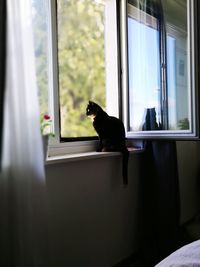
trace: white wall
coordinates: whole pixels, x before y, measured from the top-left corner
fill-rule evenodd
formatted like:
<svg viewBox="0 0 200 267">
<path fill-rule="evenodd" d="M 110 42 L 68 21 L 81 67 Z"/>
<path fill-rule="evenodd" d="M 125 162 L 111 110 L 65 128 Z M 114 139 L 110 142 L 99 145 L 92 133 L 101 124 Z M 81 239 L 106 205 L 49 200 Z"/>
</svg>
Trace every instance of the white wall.
<svg viewBox="0 0 200 267">
<path fill-rule="evenodd" d="M 129 167 L 129 184 L 127 188 L 123 187 L 121 172 L 121 157 L 119 156 L 97 159 L 93 159 L 76 162 L 70 162 L 48 165 L 46 166 L 47 182 L 47 197 L 49 229 L 49 267 L 85 267 L 109 267 L 130 255 L 138 249 L 140 244 L 140 236 L 142 229 L 140 229 L 140 202 L 139 198 L 141 193 L 140 180 L 141 182 L 140 167 L 140 158 L 143 154 L 135 154 L 130 156 Z M 177 142 L 178 163 L 180 183 L 181 203 L 181 221 L 184 222 L 193 217 L 199 209 L 200 169 L 200 149 L 199 144 L 192 142 Z"/>
<path fill-rule="evenodd" d="M 121 171 L 121 156 L 97 159 L 86 160 L 77 162 L 69 162 L 60 164 L 48 165 L 46 168 L 47 178 L 49 225 L 50 266 L 83 267 L 85 266 L 90 267 L 109 267 L 123 259 L 131 255 L 139 244 L 138 227 L 138 210 L 139 162 L 140 154 L 135 154 L 130 156 L 129 167 L 129 184 L 127 188 L 123 187 Z"/>
</svg>

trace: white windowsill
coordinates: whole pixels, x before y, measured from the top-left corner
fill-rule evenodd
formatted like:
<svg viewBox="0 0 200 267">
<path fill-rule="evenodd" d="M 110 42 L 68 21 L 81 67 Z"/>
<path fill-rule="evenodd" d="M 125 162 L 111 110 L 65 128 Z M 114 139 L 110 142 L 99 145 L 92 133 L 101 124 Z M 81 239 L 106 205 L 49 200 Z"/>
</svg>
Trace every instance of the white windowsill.
<svg viewBox="0 0 200 267">
<path fill-rule="evenodd" d="M 95 152 L 96 151 L 92 152 L 78 153 L 55 156 L 48 157 L 45 163 L 45 165 L 55 164 L 59 163 L 76 161 L 93 159 L 109 157 L 118 156 L 122 155 L 121 154 L 120 152 Z M 144 151 L 144 149 L 138 148 L 129 148 L 130 155 L 133 154 L 140 153 Z"/>
</svg>

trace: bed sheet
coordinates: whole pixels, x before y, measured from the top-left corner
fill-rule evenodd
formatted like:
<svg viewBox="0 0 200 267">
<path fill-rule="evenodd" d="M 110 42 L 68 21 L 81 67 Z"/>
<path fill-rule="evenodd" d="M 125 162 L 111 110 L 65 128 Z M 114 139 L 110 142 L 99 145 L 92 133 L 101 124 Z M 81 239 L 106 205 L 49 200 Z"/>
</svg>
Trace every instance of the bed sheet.
<svg viewBox="0 0 200 267">
<path fill-rule="evenodd" d="M 196 240 L 198 241 L 195 241 L 182 247 L 171 254 L 155 266 L 156 267 L 200 267 L 200 240 Z"/>
</svg>

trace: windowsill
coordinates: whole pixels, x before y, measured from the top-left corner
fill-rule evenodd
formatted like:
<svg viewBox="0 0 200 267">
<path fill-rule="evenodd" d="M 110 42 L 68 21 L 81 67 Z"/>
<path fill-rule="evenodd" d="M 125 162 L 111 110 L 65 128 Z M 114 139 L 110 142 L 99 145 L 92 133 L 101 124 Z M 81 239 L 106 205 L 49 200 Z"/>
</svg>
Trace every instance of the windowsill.
<svg viewBox="0 0 200 267">
<path fill-rule="evenodd" d="M 59 163 L 76 161 L 85 160 L 95 159 L 100 158 L 120 156 L 122 154 L 119 152 L 94 152 L 94 151 L 92 152 L 78 153 L 55 156 L 48 157 L 45 163 L 45 165 L 55 164 Z M 144 151 L 144 149 L 140 148 L 129 148 L 130 155 L 133 154 L 140 153 Z"/>
</svg>

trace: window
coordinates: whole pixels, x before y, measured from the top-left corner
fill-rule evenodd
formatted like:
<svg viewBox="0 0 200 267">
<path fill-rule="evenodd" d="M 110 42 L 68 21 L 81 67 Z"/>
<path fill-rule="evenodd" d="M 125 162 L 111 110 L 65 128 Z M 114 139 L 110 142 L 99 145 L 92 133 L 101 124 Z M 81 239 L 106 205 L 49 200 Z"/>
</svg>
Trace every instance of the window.
<svg viewBox="0 0 200 267">
<path fill-rule="evenodd" d="M 103 1 L 85 0 L 57 0 L 57 24 L 58 46 L 58 65 L 59 95 L 60 117 L 60 130 L 61 140 L 71 138 L 95 136 L 96 134 L 91 126 L 91 122 L 85 115 L 86 105 L 90 99 L 100 104 L 104 109 L 106 108 L 105 67 L 105 46 L 104 42 L 105 26 L 105 4 Z"/>
<path fill-rule="evenodd" d="M 91 122 L 85 115 L 86 107 L 89 100 L 97 101 L 110 115 L 119 116 L 118 77 L 117 35 L 116 4 L 116 0 L 55 0 L 51 1 L 43 0 L 33 0 L 33 20 L 43 22 L 43 26 L 34 22 L 36 41 L 36 59 L 38 75 L 38 83 L 42 114 L 48 110 L 54 122 L 53 129 L 55 137 L 50 140 L 50 153 L 51 155 L 69 152 L 83 152 L 89 150 L 94 150 L 96 135 Z M 40 53 L 37 52 L 37 43 L 39 43 Z M 48 105 L 44 103 L 48 96 Z M 40 71 L 42 67 L 44 74 Z M 41 82 L 44 81 L 45 87 Z"/>
<path fill-rule="evenodd" d="M 153 1 L 137 0 L 122 1 L 110 0 L 32 0 L 33 6 L 33 23 L 35 30 L 35 52 L 41 112 L 49 112 L 54 122 L 53 129 L 55 135 L 50 144 L 50 155 L 94 150 L 96 134 L 93 129 L 91 121 L 85 116 L 85 110 L 88 100 L 96 101 L 111 115 L 123 118 L 128 138 L 186 138 L 184 137 L 195 138 L 198 128 L 196 121 L 198 116 L 197 95 L 196 89 L 197 81 L 196 37 L 195 33 L 196 19 L 196 0 Z"/>
<path fill-rule="evenodd" d="M 154 108 L 157 115 L 157 124 L 160 125 L 161 121 L 161 108 L 160 103 L 161 93 L 160 86 L 161 82 L 160 71 L 160 41 L 159 20 L 155 17 L 144 12 L 131 5 L 128 5 L 128 60 L 129 66 L 128 70 L 129 84 L 129 126 L 130 131 L 139 131 L 147 127 L 143 124 L 146 108 Z"/>
<path fill-rule="evenodd" d="M 127 135 L 131 138 L 137 137 L 144 138 L 161 138 L 165 137 L 172 138 L 193 138 L 198 136 L 198 130 L 196 123 L 197 114 L 194 109 L 197 105 L 197 86 L 194 76 L 197 69 L 196 60 L 194 56 L 195 47 L 194 24 L 195 1 L 180 0 L 168 1 L 155 1 L 129 0 L 126 6 L 122 1 L 122 24 L 121 28 L 123 48 L 122 54 L 123 70 L 123 103 L 124 119 L 127 131 Z"/>
</svg>

